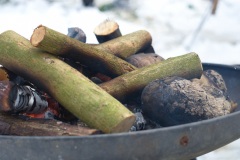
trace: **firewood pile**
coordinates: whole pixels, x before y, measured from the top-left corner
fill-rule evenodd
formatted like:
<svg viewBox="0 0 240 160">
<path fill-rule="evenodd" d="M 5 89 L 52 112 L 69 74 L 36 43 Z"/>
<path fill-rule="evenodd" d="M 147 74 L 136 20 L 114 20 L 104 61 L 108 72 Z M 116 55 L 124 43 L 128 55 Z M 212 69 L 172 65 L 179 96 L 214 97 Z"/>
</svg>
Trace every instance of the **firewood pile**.
<svg viewBox="0 0 240 160">
<path fill-rule="evenodd" d="M 150 33 L 144 29 L 122 36 L 117 22 L 106 20 L 95 28 L 94 32 L 99 44 L 86 44 L 86 34 L 79 28 L 69 28 L 67 36 L 40 24 L 34 31 L 29 41 L 14 31 L 6 31 L 0 34 L 0 76 L 0 131 L 1 135 L 46 136 L 75 135 L 79 136 L 86 135 L 135 131 L 150 129 L 188 123 L 212 118 L 225 115 L 234 111 L 236 105 L 228 95 L 227 88 L 221 75 L 215 71 L 211 70 L 203 71 L 201 61 L 196 53 L 189 53 L 176 57 L 165 59 L 155 53 Z"/>
</svg>

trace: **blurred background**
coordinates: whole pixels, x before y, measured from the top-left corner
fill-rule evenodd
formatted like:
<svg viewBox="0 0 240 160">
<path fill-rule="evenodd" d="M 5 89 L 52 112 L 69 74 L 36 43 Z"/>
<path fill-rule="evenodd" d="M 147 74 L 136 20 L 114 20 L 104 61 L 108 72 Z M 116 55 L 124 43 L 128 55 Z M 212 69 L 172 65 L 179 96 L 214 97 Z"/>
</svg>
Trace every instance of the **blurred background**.
<svg viewBox="0 0 240 160">
<path fill-rule="evenodd" d="M 117 22 L 123 35 L 129 33 L 136 31 L 140 29 L 145 29 L 151 33 L 153 40 L 153 46 L 157 54 L 165 58 L 181 55 L 190 52 L 196 52 L 200 57 L 202 62 L 206 62 L 229 65 L 236 64 L 240 64 L 240 1 L 238 0 L 153 0 L 70 0 L 66 1 L 62 0 L 0 0 L 0 33 L 11 29 L 29 39 L 34 29 L 41 24 L 65 34 L 67 33 L 69 27 L 79 27 L 84 31 L 87 37 L 87 43 L 97 43 L 97 40 L 93 32 L 94 28 L 102 22 L 107 19 L 113 20 Z M 240 139 L 224 147 L 197 158 L 200 160 L 214 160 L 237 159 L 240 154 Z"/>
</svg>

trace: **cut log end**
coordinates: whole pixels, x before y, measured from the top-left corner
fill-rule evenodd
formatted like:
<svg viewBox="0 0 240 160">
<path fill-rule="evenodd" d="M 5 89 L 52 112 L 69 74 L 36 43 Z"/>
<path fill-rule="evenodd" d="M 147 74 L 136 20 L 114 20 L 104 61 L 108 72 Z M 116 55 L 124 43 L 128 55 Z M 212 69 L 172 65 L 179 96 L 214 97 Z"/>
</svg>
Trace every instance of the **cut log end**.
<svg viewBox="0 0 240 160">
<path fill-rule="evenodd" d="M 105 20 L 105 21 L 101 23 L 94 29 L 94 33 L 99 43 L 103 43 L 105 42 L 121 36 L 122 36 L 122 35 L 119 29 L 119 25 L 115 22 L 110 20 Z"/>
<path fill-rule="evenodd" d="M 39 25 L 34 31 L 30 39 L 31 44 L 35 47 L 39 45 L 40 43 L 44 38 L 46 31 L 45 27 L 41 25 Z"/>
<path fill-rule="evenodd" d="M 102 36 L 110 34 L 116 31 L 117 29 L 118 31 L 119 26 L 116 22 L 108 20 L 106 20 L 100 24 L 95 28 L 94 32 L 97 36 L 98 35 Z"/>
<path fill-rule="evenodd" d="M 122 121 L 115 127 L 112 129 L 111 133 L 114 133 L 125 132 L 129 131 L 132 126 L 134 123 L 136 119 L 135 115 L 130 115 L 130 116 L 126 118 Z"/>
</svg>

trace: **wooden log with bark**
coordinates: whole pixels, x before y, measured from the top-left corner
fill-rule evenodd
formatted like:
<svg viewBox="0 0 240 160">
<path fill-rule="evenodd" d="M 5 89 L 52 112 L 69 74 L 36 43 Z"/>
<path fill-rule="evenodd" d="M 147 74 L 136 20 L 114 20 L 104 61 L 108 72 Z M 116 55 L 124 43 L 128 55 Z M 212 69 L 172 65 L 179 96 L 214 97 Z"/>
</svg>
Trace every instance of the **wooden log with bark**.
<svg viewBox="0 0 240 160">
<path fill-rule="evenodd" d="M 40 89 L 46 92 L 74 115 L 79 118 L 89 126 L 100 130 L 106 133 L 120 132 L 129 131 L 135 120 L 135 115 L 132 113 L 118 101 L 75 69 L 68 65 L 57 57 L 52 55 L 32 46 L 27 39 L 12 31 L 6 31 L 0 35 L 0 63 L 9 70 L 19 75 L 30 82 L 31 82 Z M 52 45 L 50 41 L 49 47 Z M 54 42 L 53 44 L 53 50 L 54 48 Z"/>
<path fill-rule="evenodd" d="M 151 44 L 152 42 L 152 38 L 149 32 L 142 30 L 138 31 L 125 35 L 122 38 L 122 35 L 120 31 L 118 23 L 114 21 L 109 20 L 105 20 L 105 21 L 101 23 L 95 28 L 94 32 L 97 39 L 100 44 L 95 46 L 95 47 L 113 54 L 123 59 L 125 59 L 130 56 L 140 52 L 149 53 L 154 53 L 154 50 Z"/>
<path fill-rule="evenodd" d="M 149 32 L 145 30 L 140 30 L 125 35 L 108 41 L 97 45 L 94 47 L 96 48 L 103 51 L 108 52 L 114 55 L 123 59 L 125 59 L 130 56 L 137 53 L 142 51 L 146 49 L 150 46 L 151 46 L 152 40 L 152 38 Z"/>
<path fill-rule="evenodd" d="M 108 52 L 101 50 L 97 47 L 94 47 L 88 44 L 83 43 L 75 39 L 73 39 L 63 34 L 41 25 L 34 30 L 34 31 L 31 37 L 30 41 L 32 45 L 48 52 L 55 55 L 62 56 L 68 56 L 74 59 L 78 60 L 83 64 L 88 66 L 102 73 L 115 77 L 126 73 L 132 71 L 136 69 L 136 67 L 121 59 Z"/>
<path fill-rule="evenodd" d="M 59 121 L 51 119 L 28 119 L 14 115 L 3 113 L 0 112 L 0 135 L 5 135 L 26 136 L 80 136 L 98 134 L 102 133 L 99 130 L 90 128 L 85 126 L 82 126 L 82 124 L 79 124 L 73 125 Z"/>
<path fill-rule="evenodd" d="M 196 53 L 190 53 L 181 56 L 170 58 L 166 60 L 144 67 L 140 68 L 137 70 L 130 72 L 118 77 L 106 82 L 99 85 L 101 87 L 118 100 L 123 101 L 135 93 L 142 90 L 147 84 L 156 79 L 159 79 L 164 78 L 170 76 L 179 76 L 188 79 L 196 78 L 200 78 L 202 74 L 203 70 L 202 66 L 201 61 Z"/>
</svg>

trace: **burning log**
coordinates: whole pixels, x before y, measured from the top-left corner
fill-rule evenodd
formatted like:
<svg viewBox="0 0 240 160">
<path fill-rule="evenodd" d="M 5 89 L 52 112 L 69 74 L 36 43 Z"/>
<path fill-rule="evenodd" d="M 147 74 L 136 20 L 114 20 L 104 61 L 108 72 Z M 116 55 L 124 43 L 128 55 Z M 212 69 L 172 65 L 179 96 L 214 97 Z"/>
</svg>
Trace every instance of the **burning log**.
<svg viewBox="0 0 240 160">
<path fill-rule="evenodd" d="M 128 98 L 135 93 L 141 91 L 147 84 L 156 79 L 159 79 L 164 78 L 170 76 L 179 76 L 183 77 L 187 79 L 198 78 L 200 78 L 202 74 L 202 65 L 200 60 L 197 54 L 195 53 L 191 53 L 172 58 L 170 58 L 164 61 L 144 67 L 134 71 L 127 73 L 121 76 L 115 78 L 107 82 L 100 84 L 99 86 L 105 90 L 114 97 L 119 100 L 123 101 Z"/>
<path fill-rule="evenodd" d="M 107 20 L 109 19 L 106 20 L 98 25 L 94 30 L 94 33 L 99 43 L 103 43 L 105 42 L 121 36 L 122 36 L 121 31 L 120 33 L 119 25 L 115 22 L 111 20 Z"/>
<path fill-rule="evenodd" d="M 47 101 L 35 90 L 32 88 L 28 86 L 22 86 L 11 83 L 13 82 L 7 81 L 1 81 L 0 84 L 0 110 L 3 111 L 15 113 L 23 112 L 28 113 L 40 113 L 46 110 L 48 105 Z"/>
<path fill-rule="evenodd" d="M 24 119 L 15 115 L 11 115 L 3 113 L 0 112 L 0 135 L 6 135 L 27 136 L 80 136 L 98 134 L 102 133 L 99 130 L 90 128 L 85 126 L 81 126 L 80 124 L 76 125 L 72 125 L 67 123 L 64 123 L 60 121 L 47 119 Z"/>
<path fill-rule="evenodd" d="M 50 54 L 46 53 L 39 49 L 32 46 L 27 39 L 12 31 L 6 31 L 0 35 L 0 64 L 1 64 L 8 69 L 33 83 L 40 89 L 46 92 L 74 115 L 79 118 L 89 126 L 96 128 L 106 133 L 120 132 L 129 131 L 135 120 L 135 115 L 132 113 L 118 101 L 79 72 L 62 61 L 57 57 Z M 52 45 L 50 42 L 49 47 Z"/>
<path fill-rule="evenodd" d="M 215 73 L 211 75 L 215 77 L 215 82 L 208 79 L 208 76 L 204 76 L 204 79 L 207 78 L 207 83 L 200 80 L 195 79 L 192 81 L 179 77 L 168 77 L 164 79 L 155 80 L 147 85 L 144 89 L 142 93 L 142 109 L 147 117 L 163 126 L 169 126 L 183 124 L 212 118 L 225 115 L 231 113 L 232 109 L 231 102 L 226 94 L 224 81 L 220 75 Z M 221 82 L 221 85 L 217 84 L 216 82 Z M 207 71 L 203 73 L 206 75 Z M 210 80 L 212 84 L 209 85 Z"/>
<path fill-rule="evenodd" d="M 64 56 L 68 56 L 78 60 L 83 64 L 93 68 L 94 69 L 98 71 L 107 75 L 116 76 L 132 71 L 136 69 L 137 68 L 127 62 L 105 51 L 100 50 L 98 47 L 94 47 L 88 44 L 83 43 L 51 29 L 40 25 L 34 31 L 31 37 L 30 41 L 33 46 L 37 47 L 55 55 Z"/>
</svg>

